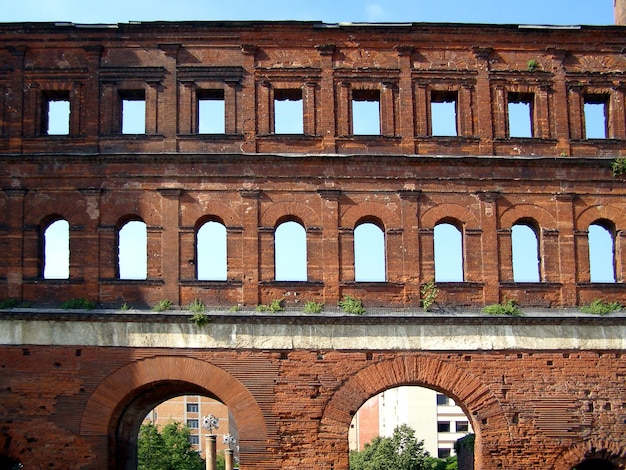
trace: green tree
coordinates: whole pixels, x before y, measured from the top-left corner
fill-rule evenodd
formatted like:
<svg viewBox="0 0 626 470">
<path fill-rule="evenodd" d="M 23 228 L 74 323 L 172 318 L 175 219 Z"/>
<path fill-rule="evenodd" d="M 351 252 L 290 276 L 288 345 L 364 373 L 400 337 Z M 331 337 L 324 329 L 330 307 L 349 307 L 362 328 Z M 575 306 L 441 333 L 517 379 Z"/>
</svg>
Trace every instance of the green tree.
<svg viewBox="0 0 626 470">
<path fill-rule="evenodd" d="M 363 451 L 351 451 L 350 456 L 350 470 L 431 470 L 432 466 L 429 463 L 430 454 L 424 449 L 423 441 L 418 441 L 412 428 L 405 424 L 395 428 L 392 437 L 376 437 L 364 447 Z"/>
<path fill-rule="evenodd" d="M 156 426 L 151 423 L 141 426 L 138 439 L 138 470 L 204 470 L 206 464 L 198 452 L 192 449 L 189 428 L 178 423 L 172 422 L 166 425 L 160 433 Z"/>
</svg>

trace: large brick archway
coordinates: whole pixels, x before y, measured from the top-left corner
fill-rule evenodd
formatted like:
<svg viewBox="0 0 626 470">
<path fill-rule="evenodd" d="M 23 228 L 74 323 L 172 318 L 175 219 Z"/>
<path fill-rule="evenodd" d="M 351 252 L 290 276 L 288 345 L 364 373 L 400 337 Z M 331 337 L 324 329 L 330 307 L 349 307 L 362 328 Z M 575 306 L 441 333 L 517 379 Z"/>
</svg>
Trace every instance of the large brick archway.
<svg viewBox="0 0 626 470">
<path fill-rule="evenodd" d="M 81 419 L 80 435 L 89 440 L 96 440 L 108 446 L 109 468 L 135 468 L 137 432 L 143 419 L 149 410 L 166 399 L 186 394 L 198 394 L 217 398 L 227 406 L 232 413 L 240 430 L 240 452 L 244 459 L 247 454 L 258 460 L 264 451 L 267 437 L 267 430 L 262 413 L 253 396 L 240 381 L 222 369 L 199 359 L 177 356 L 155 356 L 127 364 L 108 376 L 95 390 L 88 401 Z"/>
<path fill-rule="evenodd" d="M 341 462 L 347 468 L 348 429 L 355 412 L 371 397 L 387 389 L 404 385 L 416 385 L 438 390 L 453 398 L 464 410 L 471 420 L 476 436 L 476 468 L 481 468 L 480 448 L 483 439 L 490 439 L 489 434 L 500 433 L 509 427 L 503 408 L 492 392 L 477 377 L 453 364 L 444 361 L 434 356 L 418 355 L 402 355 L 389 360 L 378 362 L 352 375 L 334 395 L 324 410 L 320 428 L 320 435 L 331 441 L 345 442 L 345 462 Z"/>
</svg>

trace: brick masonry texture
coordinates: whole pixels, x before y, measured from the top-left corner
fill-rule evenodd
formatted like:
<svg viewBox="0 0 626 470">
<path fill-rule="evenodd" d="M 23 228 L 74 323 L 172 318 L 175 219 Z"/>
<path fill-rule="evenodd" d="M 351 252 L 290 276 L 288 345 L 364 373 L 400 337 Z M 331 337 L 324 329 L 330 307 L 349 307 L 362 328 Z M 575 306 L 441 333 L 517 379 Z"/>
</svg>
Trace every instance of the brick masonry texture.
<svg viewBox="0 0 626 470">
<path fill-rule="evenodd" d="M 563 28 L 480 25 L 330 25 L 312 22 L 162 23 L 106 25 L 0 24 L 0 299 L 16 299 L 41 310 L 81 296 L 104 307 L 151 306 L 163 298 L 184 306 L 196 298 L 213 307 L 253 306 L 284 297 L 288 308 L 310 299 L 332 306 L 347 293 L 361 299 L 369 307 L 419 309 L 421 288 L 434 277 L 434 228 L 442 222 L 456 225 L 463 237 L 463 282 L 438 283 L 438 304 L 458 312 L 513 298 L 525 307 L 575 308 L 598 298 L 626 303 L 626 212 L 624 176 L 612 176 L 611 163 L 626 155 L 625 56 L 626 29 L 616 26 Z M 0 345 L 0 459 L 17 459 L 28 468 L 73 469 L 133 469 L 137 424 L 152 406 L 169 397 L 187 393 L 214 396 L 228 404 L 240 429 L 242 469 L 348 469 L 347 435 L 351 416 L 367 398 L 389 387 L 414 383 L 443 391 L 464 407 L 477 433 L 475 468 L 488 470 L 542 468 L 569 470 L 588 457 L 605 459 L 623 470 L 626 456 L 626 365 L 622 350 L 417 351 L 363 350 L 140 348 L 83 346 L 77 345 Z M 298 221 L 307 232 L 307 282 L 275 281 L 274 231 L 284 221 Z M 200 281 L 196 275 L 196 231 L 208 220 L 221 222 L 227 230 L 228 267 L 225 281 Z M 385 234 L 386 282 L 355 282 L 354 229 L 366 221 L 377 224 Z M 146 281 L 121 280 L 117 268 L 118 230 L 129 220 L 143 220 L 148 232 L 148 271 Z M 513 282 L 511 228 L 520 222 L 531 226 L 539 238 L 540 283 Z M 64 218 L 70 225 L 70 278 L 43 279 L 43 232 L 53 222 Z M 614 236 L 615 283 L 591 282 L 587 230 L 597 222 Z M 276 133 L 274 102 L 285 97 L 301 99 L 304 131 L 298 135 Z M 380 111 L 380 135 L 354 135 L 352 102 L 361 99 L 377 100 Z M 224 134 L 200 134 L 198 128 L 199 100 L 208 97 L 224 100 Z M 455 102 L 457 136 L 433 136 L 431 103 L 445 100 Z M 123 99 L 142 99 L 146 104 L 145 134 L 121 133 Z M 511 101 L 529 105 L 532 136 L 511 138 L 507 113 Z M 48 105 L 57 99 L 70 102 L 69 135 L 47 134 Z M 585 103 L 604 106 L 606 138 L 586 138 Z"/>
</svg>

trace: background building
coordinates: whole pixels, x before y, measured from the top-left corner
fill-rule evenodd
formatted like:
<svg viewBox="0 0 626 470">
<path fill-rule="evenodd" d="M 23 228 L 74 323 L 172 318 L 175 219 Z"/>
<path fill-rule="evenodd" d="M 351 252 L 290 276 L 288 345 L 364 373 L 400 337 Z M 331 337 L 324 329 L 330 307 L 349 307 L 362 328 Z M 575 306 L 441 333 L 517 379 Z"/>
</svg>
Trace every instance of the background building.
<svg viewBox="0 0 626 470">
<path fill-rule="evenodd" d="M 472 432 L 468 419 L 461 408 L 450 398 L 433 390 L 421 387 L 406 386 L 389 389 L 373 397 L 364 404 L 355 415 L 350 427 L 349 441 L 351 450 L 362 450 L 365 444 L 377 436 L 391 437 L 396 427 L 406 423 L 414 430 L 418 439 L 424 441 L 425 449 L 433 456 L 444 458 L 454 454 L 454 443 L 460 438 Z"/>
</svg>

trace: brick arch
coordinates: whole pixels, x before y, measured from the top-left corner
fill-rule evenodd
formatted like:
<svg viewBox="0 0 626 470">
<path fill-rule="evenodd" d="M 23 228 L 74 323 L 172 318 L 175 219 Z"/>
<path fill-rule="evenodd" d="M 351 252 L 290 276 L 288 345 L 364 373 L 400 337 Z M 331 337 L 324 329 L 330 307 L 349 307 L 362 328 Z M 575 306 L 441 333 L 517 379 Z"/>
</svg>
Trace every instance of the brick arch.
<svg viewBox="0 0 626 470">
<path fill-rule="evenodd" d="M 509 434 L 510 427 L 500 403 L 488 387 L 475 376 L 463 369 L 432 356 L 415 354 L 417 355 L 403 355 L 373 364 L 361 370 L 347 380 L 330 399 L 324 410 L 320 424 L 320 436 L 325 436 L 336 441 L 345 440 L 346 448 L 348 431 L 352 419 L 357 410 L 371 397 L 387 389 L 407 385 L 422 386 L 440 391 L 453 398 L 469 417 L 477 437 L 477 446 L 479 450 L 482 437 L 492 430 L 501 437 L 503 429 Z"/>
<path fill-rule="evenodd" d="M 500 216 L 500 228 L 511 228 L 519 219 L 531 219 L 536 221 L 541 228 L 556 228 L 556 221 L 553 215 L 545 209 L 543 207 L 532 204 L 516 204 L 503 212 Z"/>
<path fill-rule="evenodd" d="M 304 224 L 305 228 L 310 227 L 317 227 L 321 226 L 321 220 L 319 214 L 309 206 L 305 204 L 293 201 L 286 201 L 284 202 L 279 202 L 268 207 L 261 215 L 261 225 L 264 227 L 275 227 L 278 222 L 288 216 L 292 216 L 298 219 Z"/>
<path fill-rule="evenodd" d="M 31 192 L 27 193 L 24 202 L 25 211 L 24 212 L 25 223 L 28 225 L 39 225 L 54 218 L 67 220 L 72 225 L 77 225 L 86 224 L 89 218 L 86 210 L 87 204 L 85 197 L 78 191 L 69 191 L 67 192 L 49 192 L 51 193 Z"/>
<path fill-rule="evenodd" d="M 468 228 L 478 228 L 480 225 L 479 221 L 475 215 L 465 207 L 457 204 L 444 203 L 446 204 L 439 204 L 430 208 L 421 215 L 421 226 L 425 228 L 432 228 L 441 221 L 454 219 L 462 223 Z"/>
<path fill-rule="evenodd" d="M 382 204 L 374 202 L 364 202 L 348 207 L 341 215 L 339 224 L 343 227 L 354 228 L 358 222 L 364 219 L 379 219 L 384 225 L 385 231 L 394 228 L 401 228 L 402 224 L 399 214 L 391 210 L 386 206 Z"/>
<path fill-rule="evenodd" d="M 587 230 L 591 224 L 599 219 L 603 219 L 608 220 L 614 223 L 617 230 L 622 230 L 626 228 L 626 213 L 621 209 L 615 206 L 609 205 L 594 205 L 583 210 L 578 216 L 575 221 L 575 229 L 580 230 Z"/>
<path fill-rule="evenodd" d="M 204 394 L 218 399 L 227 406 L 232 413 L 238 426 L 242 453 L 251 452 L 264 452 L 268 431 L 262 412 L 254 397 L 246 387 L 236 378 L 223 369 L 202 360 L 184 356 L 154 356 L 129 363 L 118 369 L 107 377 L 98 385 L 89 399 L 81 416 L 80 436 L 108 436 L 110 440 L 115 434 L 124 414 L 144 393 L 154 394 L 155 387 L 163 386 L 169 394 L 154 402 L 154 406 L 165 399 L 189 393 L 196 394 Z M 173 395 L 171 384 L 176 384 Z"/>
<path fill-rule="evenodd" d="M 161 215 L 161 199 L 157 192 L 127 191 L 118 191 L 116 192 L 104 192 L 101 199 L 100 211 L 101 217 L 101 225 L 106 226 L 115 226 L 119 220 L 128 214 L 133 214 L 142 220 L 149 226 L 160 226 L 162 222 Z"/>
<path fill-rule="evenodd" d="M 614 465 L 616 470 L 622 470 L 626 469 L 626 445 L 615 440 L 593 438 L 584 442 L 576 444 L 567 450 L 557 458 L 551 470 L 572 470 L 575 466 L 588 459 L 593 458 L 598 458 L 609 462 Z"/>
<path fill-rule="evenodd" d="M 210 219 L 215 220 L 215 218 L 219 218 L 226 227 L 238 227 L 242 225 L 241 217 L 228 205 L 215 201 L 207 201 L 199 204 L 192 210 L 187 212 L 184 218 L 183 225 L 194 226 L 198 226 Z"/>
</svg>

